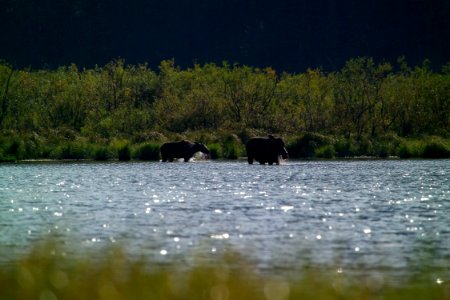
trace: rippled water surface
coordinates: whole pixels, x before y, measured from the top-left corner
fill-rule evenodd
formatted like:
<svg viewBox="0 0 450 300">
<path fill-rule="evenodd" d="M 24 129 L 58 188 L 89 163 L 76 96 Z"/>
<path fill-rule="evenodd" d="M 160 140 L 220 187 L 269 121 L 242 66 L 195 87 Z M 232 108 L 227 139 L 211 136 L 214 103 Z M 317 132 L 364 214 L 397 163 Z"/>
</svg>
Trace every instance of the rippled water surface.
<svg viewBox="0 0 450 300">
<path fill-rule="evenodd" d="M 0 165 L 0 249 L 4 260 L 26 251 L 33 242 L 50 234 L 55 235 L 70 245 L 92 248 L 118 243 L 125 246 L 133 253 L 163 260 L 180 259 L 187 261 L 194 256 L 206 258 L 215 256 L 229 248 L 236 250 L 255 260 L 260 267 L 287 268 L 311 263 L 340 265 L 344 268 L 366 267 L 402 269 L 412 263 L 425 248 L 431 253 L 431 263 L 441 265 L 450 262 L 450 160 L 414 160 L 408 161 L 386 160 L 366 161 L 325 161 L 291 162 L 278 166 L 248 165 L 245 161 L 227 162 L 154 163 L 29 163 Z"/>
</svg>

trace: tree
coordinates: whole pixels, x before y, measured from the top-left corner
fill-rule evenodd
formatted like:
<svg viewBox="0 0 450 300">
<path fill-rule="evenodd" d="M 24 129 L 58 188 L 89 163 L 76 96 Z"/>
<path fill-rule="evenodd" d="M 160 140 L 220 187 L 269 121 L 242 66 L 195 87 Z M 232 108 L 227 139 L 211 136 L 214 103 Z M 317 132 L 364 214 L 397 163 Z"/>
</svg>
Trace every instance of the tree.
<svg viewBox="0 0 450 300">
<path fill-rule="evenodd" d="M 12 78 L 14 73 L 14 69 L 11 67 L 7 65 L 0 65 L 0 84 L 1 88 L 0 93 L 0 128 L 2 127 L 3 121 L 6 116 L 8 112 L 9 102 L 9 96 L 8 94 Z"/>
<path fill-rule="evenodd" d="M 380 92 L 383 81 L 392 69 L 389 63 L 375 64 L 372 58 L 363 57 L 349 60 L 338 75 L 335 87 L 335 120 L 339 130 L 347 136 L 354 132 L 358 138 L 364 133 L 368 133 L 375 135 L 379 126 L 377 122 L 379 114 L 384 114 L 383 110 L 384 108 Z"/>
<path fill-rule="evenodd" d="M 266 118 L 275 99 L 276 91 L 279 82 L 275 71 L 271 68 L 261 69 L 235 65 L 231 69 L 228 65 L 224 65 L 223 79 L 223 92 L 226 103 L 226 110 L 231 120 L 245 127 L 262 128 L 267 127 Z"/>
</svg>

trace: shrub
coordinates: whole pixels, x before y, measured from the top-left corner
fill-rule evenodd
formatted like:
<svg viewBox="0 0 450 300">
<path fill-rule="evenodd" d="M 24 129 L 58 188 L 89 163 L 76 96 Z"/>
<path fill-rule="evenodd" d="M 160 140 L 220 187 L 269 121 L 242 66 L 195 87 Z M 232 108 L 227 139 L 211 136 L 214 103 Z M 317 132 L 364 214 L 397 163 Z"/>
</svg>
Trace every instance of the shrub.
<svg viewBox="0 0 450 300">
<path fill-rule="evenodd" d="M 3 149 L 0 148 L 0 162 L 6 162 L 10 160 L 3 154 Z"/>
<path fill-rule="evenodd" d="M 414 140 L 404 140 L 397 148 L 397 155 L 401 158 L 417 158 L 422 157 L 422 154 L 424 150 L 424 144 L 422 141 Z"/>
<path fill-rule="evenodd" d="M 336 153 L 336 152 L 333 145 L 328 145 L 318 148 L 315 152 L 315 156 L 319 158 L 328 158 L 330 159 L 335 157 Z"/>
<path fill-rule="evenodd" d="M 397 155 L 401 158 L 405 159 L 413 157 L 412 151 L 411 150 L 406 143 L 402 143 L 399 147 L 397 151 Z"/>
<path fill-rule="evenodd" d="M 120 145 L 117 150 L 118 155 L 118 159 L 121 161 L 129 161 L 131 158 L 131 151 L 130 146 L 127 142 L 126 144 Z"/>
<path fill-rule="evenodd" d="M 88 152 L 87 147 L 85 143 L 81 141 L 72 141 L 74 142 L 69 142 L 63 143 L 59 145 L 51 151 L 50 156 L 51 158 L 58 159 L 86 159 L 87 157 Z"/>
<path fill-rule="evenodd" d="M 138 145 L 134 153 L 134 158 L 141 160 L 159 160 L 160 158 L 160 145 L 155 143 L 146 143 L 144 144 Z"/>
<path fill-rule="evenodd" d="M 421 157 L 426 158 L 450 158 L 450 146 L 446 145 L 442 140 L 438 139 L 434 139 L 425 144 Z"/>
<path fill-rule="evenodd" d="M 400 146 L 401 146 L 401 141 L 399 137 L 395 134 L 390 133 L 392 134 L 386 134 L 386 135 L 375 138 L 374 137 L 372 141 L 373 147 L 373 151 L 371 155 L 386 158 L 384 157 L 388 157 L 392 155 L 396 155 Z"/>
<path fill-rule="evenodd" d="M 222 144 L 222 150 L 223 158 L 230 159 L 236 159 L 241 155 L 243 154 L 243 146 L 239 139 L 236 135 L 228 135 L 223 139 Z"/>
<path fill-rule="evenodd" d="M 32 138 L 31 139 L 27 139 L 24 144 L 25 155 L 24 158 L 38 158 L 42 157 L 42 150 L 39 141 Z"/>
<path fill-rule="evenodd" d="M 371 142 L 372 146 L 371 151 L 365 152 L 361 151 L 362 156 L 363 155 L 374 156 L 384 158 L 389 157 L 394 151 L 392 145 L 388 142 L 390 141 L 382 140 L 376 140 Z"/>
<path fill-rule="evenodd" d="M 7 157 L 9 157 L 8 156 L 14 160 L 22 160 L 24 157 L 26 153 L 25 144 L 23 140 L 14 138 L 7 147 L 5 153 Z"/>
<path fill-rule="evenodd" d="M 329 137 L 320 134 L 312 133 L 306 133 L 301 137 L 292 142 L 287 145 L 287 149 L 290 157 L 295 158 L 305 158 L 314 157 L 316 153 L 316 150 L 323 146 L 329 145 L 333 144 L 333 140 Z"/>
<path fill-rule="evenodd" d="M 179 136 L 173 140 L 181 140 L 186 139 L 195 142 L 199 142 L 207 144 L 212 143 L 218 142 L 220 139 L 220 133 L 216 132 L 210 132 L 201 130 L 199 131 L 190 131 L 184 132 L 183 136 Z"/>
<path fill-rule="evenodd" d="M 374 145 L 373 141 L 369 138 L 364 136 L 359 139 L 357 143 L 357 147 L 358 149 L 355 154 L 358 155 L 372 156 L 376 156 L 377 155 L 376 144 Z"/>
<path fill-rule="evenodd" d="M 212 159 L 216 159 L 223 158 L 223 151 L 221 146 L 219 143 L 216 143 L 208 145 L 208 149 L 210 150 L 210 158 Z"/>
<path fill-rule="evenodd" d="M 49 141 L 35 133 L 31 134 L 14 134 L 10 136 L 0 136 L 0 161 L 17 161 L 27 159 L 48 158 L 53 147 L 51 148 Z M 60 142 L 58 139 L 58 143 Z"/>
<path fill-rule="evenodd" d="M 147 131 L 145 132 L 139 132 L 134 135 L 132 141 L 132 143 L 144 143 L 147 141 L 162 141 L 167 139 L 162 133 L 155 131 Z"/>
<path fill-rule="evenodd" d="M 93 153 L 93 159 L 99 161 L 105 161 L 111 158 L 111 155 L 109 147 L 105 146 L 94 146 L 92 151 Z"/>
<path fill-rule="evenodd" d="M 426 140 L 404 140 L 397 148 L 397 155 L 401 158 L 429 158 L 433 159 L 444 158 L 450 158 L 450 147 L 449 143 L 445 140 L 441 138 L 434 137 Z"/>
<path fill-rule="evenodd" d="M 342 139 L 344 140 L 339 140 L 335 142 L 334 147 L 336 152 L 336 156 L 339 157 L 352 157 L 356 156 L 358 152 L 358 148 L 356 142 L 352 139 Z"/>
</svg>

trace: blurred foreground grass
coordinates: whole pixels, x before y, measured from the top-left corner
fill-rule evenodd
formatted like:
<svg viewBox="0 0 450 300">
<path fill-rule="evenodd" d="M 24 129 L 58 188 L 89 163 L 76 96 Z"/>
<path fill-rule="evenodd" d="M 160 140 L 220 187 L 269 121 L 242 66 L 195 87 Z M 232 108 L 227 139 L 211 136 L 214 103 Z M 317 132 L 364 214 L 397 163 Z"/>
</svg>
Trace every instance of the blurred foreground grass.
<svg viewBox="0 0 450 300">
<path fill-rule="evenodd" d="M 228 252 L 211 264 L 200 263 L 194 266 L 181 266 L 174 263 L 164 264 L 143 260 L 130 259 L 121 248 L 106 248 L 101 259 L 94 259 L 88 254 L 76 258 L 67 256 L 62 249 L 58 249 L 52 242 L 34 247 L 29 254 L 0 268 L 0 299 L 38 299 L 42 300 L 69 299 L 206 299 L 216 300 L 237 299 L 257 299 L 274 300 L 297 299 L 450 299 L 450 284 L 442 279 L 422 280 L 418 278 L 433 278 L 432 274 L 422 274 L 418 277 L 411 278 L 400 284 L 394 283 L 381 273 L 374 276 L 349 276 L 341 269 L 306 268 L 298 271 L 297 275 L 291 276 L 275 271 L 264 274 L 258 273 L 246 259 L 233 252 Z"/>
</svg>

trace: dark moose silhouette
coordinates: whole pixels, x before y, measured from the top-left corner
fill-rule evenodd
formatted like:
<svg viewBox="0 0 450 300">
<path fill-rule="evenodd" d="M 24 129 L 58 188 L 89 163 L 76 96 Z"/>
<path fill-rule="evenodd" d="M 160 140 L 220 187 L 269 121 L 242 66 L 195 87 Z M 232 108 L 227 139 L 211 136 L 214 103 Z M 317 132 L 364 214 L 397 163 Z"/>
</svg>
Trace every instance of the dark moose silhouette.
<svg viewBox="0 0 450 300">
<path fill-rule="evenodd" d="M 288 154 L 285 145 L 284 141 L 280 138 L 276 138 L 269 134 L 268 138 L 258 137 L 252 138 L 246 143 L 246 147 L 248 162 L 249 164 L 253 164 L 253 160 L 257 161 L 261 164 L 265 164 L 266 162 L 270 165 L 274 164 L 272 163 L 280 164 L 280 156 L 284 159 L 288 159 Z"/>
<path fill-rule="evenodd" d="M 209 154 L 210 152 L 208 148 L 204 144 L 195 142 L 195 143 L 185 140 L 177 142 L 169 142 L 162 145 L 160 149 L 161 153 L 162 161 L 167 162 L 165 161 L 173 162 L 174 158 L 183 158 L 185 162 L 188 162 L 191 157 L 197 152 L 201 152 L 205 154 Z"/>
</svg>

